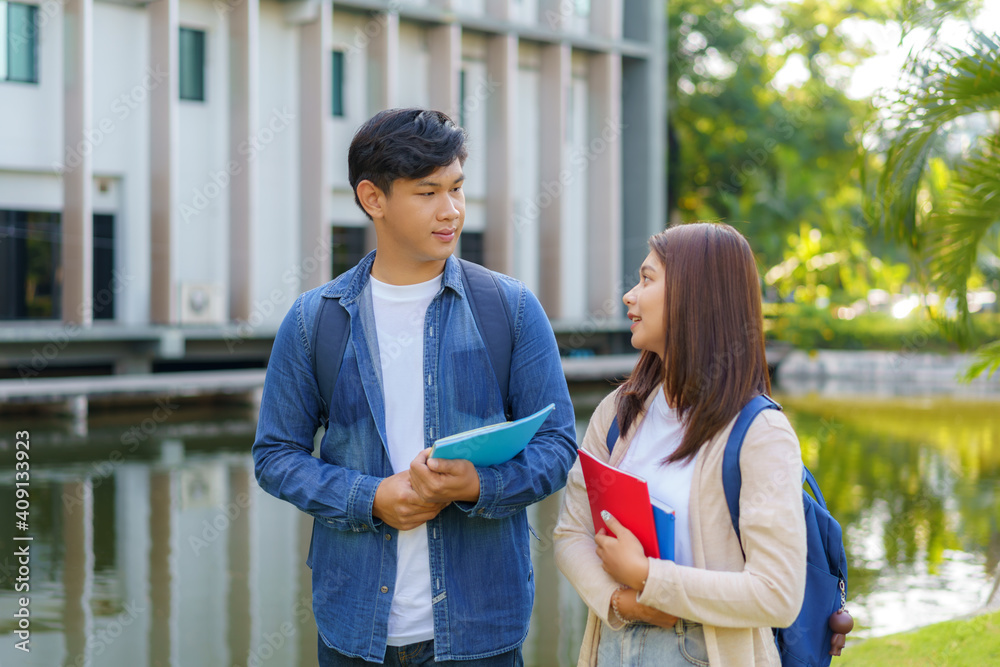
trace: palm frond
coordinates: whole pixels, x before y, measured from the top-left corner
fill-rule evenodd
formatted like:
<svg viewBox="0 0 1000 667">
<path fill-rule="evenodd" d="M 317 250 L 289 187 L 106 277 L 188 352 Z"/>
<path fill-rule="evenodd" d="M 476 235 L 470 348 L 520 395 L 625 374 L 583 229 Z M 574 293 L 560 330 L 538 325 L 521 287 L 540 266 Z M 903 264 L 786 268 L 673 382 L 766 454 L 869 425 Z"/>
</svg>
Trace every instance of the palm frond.
<svg viewBox="0 0 1000 667">
<path fill-rule="evenodd" d="M 975 353 L 973 362 L 959 378 L 966 382 L 970 382 L 983 373 L 987 371 L 987 377 L 991 378 L 994 373 L 1000 368 L 1000 341 L 995 341 L 979 348 Z"/>
<path fill-rule="evenodd" d="M 865 188 L 870 194 L 866 201 L 865 214 L 869 223 L 918 250 L 922 240 L 917 224 L 917 199 L 928 162 L 948 124 L 959 118 L 975 113 L 1000 109 L 1000 38 L 975 31 L 965 49 L 951 47 L 913 55 L 909 61 L 900 98 L 891 106 L 892 127 L 882 124 L 886 145 L 885 163 L 872 187 Z"/>
<path fill-rule="evenodd" d="M 950 291 L 963 292 L 974 269 L 979 247 L 995 224 L 1000 222 L 1000 133 L 981 141 L 958 169 L 944 200 L 935 205 L 928 219 L 928 251 L 931 257 L 931 280 Z"/>
</svg>

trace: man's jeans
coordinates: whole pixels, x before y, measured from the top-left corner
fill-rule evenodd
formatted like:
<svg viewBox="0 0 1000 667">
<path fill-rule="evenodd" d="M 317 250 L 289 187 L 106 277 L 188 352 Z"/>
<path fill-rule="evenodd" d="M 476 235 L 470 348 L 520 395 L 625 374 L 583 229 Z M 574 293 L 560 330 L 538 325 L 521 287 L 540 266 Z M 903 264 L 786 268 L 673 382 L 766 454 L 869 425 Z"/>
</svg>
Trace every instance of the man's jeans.
<svg viewBox="0 0 1000 667">
<path fill-rule="evenodd" d="M 447 667 L 516 667 L 524 667 L 520 648 L 496 656 L 468 661 L 450 661 L 434 662 L 434 645 L 432 640 L 400 647 L 388 646 L 383 664 L 394 667 L 420 667 L 432 665 Z M 372 663 L 359 658 L 348 657 L 327 646 L 320 636 L 318 643 L 318 655 L 320 667 L 371 667 Z"/>
</svg>

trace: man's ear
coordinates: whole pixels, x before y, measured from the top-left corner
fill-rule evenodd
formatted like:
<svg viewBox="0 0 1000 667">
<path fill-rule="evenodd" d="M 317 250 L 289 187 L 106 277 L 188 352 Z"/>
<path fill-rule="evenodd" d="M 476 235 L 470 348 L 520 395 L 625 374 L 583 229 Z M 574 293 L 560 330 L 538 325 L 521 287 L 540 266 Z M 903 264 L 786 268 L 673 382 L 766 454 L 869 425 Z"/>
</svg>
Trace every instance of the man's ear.
<svg viewBox="0 0 1000 667">
<path fill-rule="evenodd" d="M 385 204 L 386 197 L 381 189 L 369 180 L 363 180 L 357 184 L 356 193 L 359 201 L 364 209 L 373 220 L 383 217 L 383 211 Z"/>
</svg>

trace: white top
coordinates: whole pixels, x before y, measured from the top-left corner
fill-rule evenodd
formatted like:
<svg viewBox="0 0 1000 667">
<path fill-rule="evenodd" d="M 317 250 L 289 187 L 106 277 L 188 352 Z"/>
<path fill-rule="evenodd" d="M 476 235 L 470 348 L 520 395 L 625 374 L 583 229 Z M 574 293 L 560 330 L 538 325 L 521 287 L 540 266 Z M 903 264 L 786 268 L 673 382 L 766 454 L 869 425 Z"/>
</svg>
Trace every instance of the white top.
<svg viewBox="0 0 1000 667">
<path fill-rule="evenodd" d="M 411 285 L 391 285 L 371 278 L 373 306 L 379 347 L 385 405 L 387 444 L 394 474 L 408 469 L 411 462 L 424 447 L 424 416 L 423 373 L 424 323 L 426 310 L 441 286 L 442 275 L 430 281 Z M 388 645 L 399 646 L 433 639 L 434 635 L 428 542 L 425 524 L 414 529 L 398 532 L 396 581 L 388 623 Z"/>
<path fill-rule="evenodd" d="M 653 401 L 619 467 L 646 480 L 651 496 L 675 510 L 675 561 L 678 565 L 693 566 L 689 522 L 689 504 L 695 457 L 685 461 L 664 465 L 660 462 L 679 447 L 684 431 L 676 410 L 668 406 L 662 388 Z"/>
</svg>

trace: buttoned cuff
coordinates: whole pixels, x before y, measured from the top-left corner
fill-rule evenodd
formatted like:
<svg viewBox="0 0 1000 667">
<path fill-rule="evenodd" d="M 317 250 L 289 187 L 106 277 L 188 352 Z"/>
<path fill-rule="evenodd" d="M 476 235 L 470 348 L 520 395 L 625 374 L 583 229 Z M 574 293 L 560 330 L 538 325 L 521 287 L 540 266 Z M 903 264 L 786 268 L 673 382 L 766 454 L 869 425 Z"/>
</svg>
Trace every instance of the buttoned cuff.
<svg viewBox="0 0 1000 667">
<path fill-rule="evenodd" d="M 376 477 L 367 475 L 359 475 L 350 489 L 347 507 L 348 520 L 350 524 L 350 529 L 355 532 L 364 532 L 378 529 L 382 521 L 373 517 L 372 512 L 375 494 L 378 486 L 382 480 Z"/>
<path fill-rule="evenodd" d="M 501 497 L 503 487 L 501 473 L 493 467 L 476 468 L 480 485 L 480 492 L 478 501 L 474 503 L 459 501 L 452 503 L 468 515 L 481 518 L 492 518 Z"/>
</svg>

